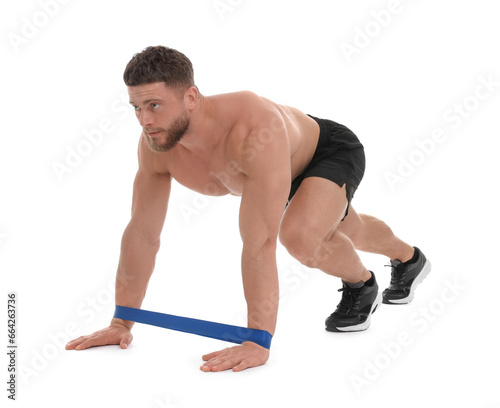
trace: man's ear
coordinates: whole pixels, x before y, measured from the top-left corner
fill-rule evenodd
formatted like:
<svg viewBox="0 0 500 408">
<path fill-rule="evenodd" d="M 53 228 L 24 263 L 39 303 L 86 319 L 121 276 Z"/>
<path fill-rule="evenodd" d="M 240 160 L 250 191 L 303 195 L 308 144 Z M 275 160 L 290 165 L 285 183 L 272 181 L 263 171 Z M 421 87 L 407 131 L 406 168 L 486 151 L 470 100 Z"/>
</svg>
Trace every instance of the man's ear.
<svg viewBox="0 0 500 408">
<path fill-rule="evenodd" d="M 189 109 L 195 108 L 194 107 L 198 101 L 199 97 L 199 91 L 197 87 L 195 86 L 191 86 L 185 91 L 184 96 L 186 102 Z"/>
</svg>

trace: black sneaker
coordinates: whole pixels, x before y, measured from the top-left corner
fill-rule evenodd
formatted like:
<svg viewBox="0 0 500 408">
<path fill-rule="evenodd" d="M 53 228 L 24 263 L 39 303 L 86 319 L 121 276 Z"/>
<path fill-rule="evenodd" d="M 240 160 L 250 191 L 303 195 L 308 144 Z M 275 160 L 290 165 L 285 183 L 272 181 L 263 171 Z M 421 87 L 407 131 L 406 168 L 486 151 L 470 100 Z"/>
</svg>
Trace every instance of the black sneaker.
<svg viewBox="0 0 500 408">
<path fill-rule="evenodd" d="M 390 304 L 407 304 L 413 300 L 415 290 L 418 284 L 420 284 L 429 273 L 431 269 L 431 264 L 419 248 L 415 247 L 414 246 L 416 259 L 412 262 L 408 261 L 405 264 L 398 260 L 390 260 L 390 265 L 392 269 L 391 276 L 390 286 L 383 291 L 383 303 Z"/>
<path fill-rule="evenodd" d="M 343 292 L 341 300 L 336 309 L 325 321 L 326 331 L 341 332 L 349 332 L 366 330 L 369 327 L 371 314 L 375 312 L 377 308 L 381 303 L 382 297 L 378 290 L 378 285 L 375 279 L 375 276 L 371 270 L 372 278 L 366 282 L 361 281 L 356 283 L 349 283 L 342 280 L 343 286 L 339 291 Z"/>
</svg>

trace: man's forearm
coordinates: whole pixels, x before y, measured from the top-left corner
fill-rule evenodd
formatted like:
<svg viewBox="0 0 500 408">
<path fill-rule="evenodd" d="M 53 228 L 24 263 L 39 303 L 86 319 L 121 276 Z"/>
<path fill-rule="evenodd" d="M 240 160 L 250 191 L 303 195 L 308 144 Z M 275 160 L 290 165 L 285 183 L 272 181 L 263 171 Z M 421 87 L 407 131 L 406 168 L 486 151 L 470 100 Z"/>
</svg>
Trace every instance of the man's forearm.
<svg viewBox="0 0 500 408">
<path fill-rule="evenodd" d="M 250 250 L 244 246 L 242 256 L 242 270 L 244 291 L 248 309 L 248 327 L 267 331 L 274 335 L 276 325 L 279 299 L 279 287 L 276 260 L 276 244 L 269 244 L 263 247 L 258 252 Z"/>
<path fill-rule="evenodd" d="M 117 305 L 138 308 L 140 307 L 145 296 L 148 283 L 154 269 L 156 255 L 159 249 L 160 244 L 159 240 L 154 240 L 150 239 L 139 229 L 130 224 L 124 232 L 121 244 L 121 251 L 118 269 L 116 279 L 116 285 L 115 302 Z M 120 319 L 113 319 L 113 321 L 121 323 L 130 328 L 135 324 L 129 321 L 125 321 Z"/>
</svg>

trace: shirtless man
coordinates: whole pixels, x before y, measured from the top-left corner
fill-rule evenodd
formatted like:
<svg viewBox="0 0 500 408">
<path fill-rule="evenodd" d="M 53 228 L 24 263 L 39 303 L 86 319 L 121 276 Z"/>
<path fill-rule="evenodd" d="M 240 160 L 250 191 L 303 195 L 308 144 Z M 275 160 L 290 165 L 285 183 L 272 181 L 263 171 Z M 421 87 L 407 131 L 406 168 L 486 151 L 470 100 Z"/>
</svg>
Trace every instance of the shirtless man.
<svg viewBox="0 0 500 408">
<path fill-rule="evenodd" d="M 326 330 L 340 332 L 366 330 L 370 323 L 370 316 L 381 302 L 398 304 L 411 302 L 416 287 L 430 271 L 430 264 L 421 251 L 397 238 L 386 224 L 371 216 L 357 213 L 349 203 L 364 173 L 364 150 L 356 136 L 346 127 L 335 122 L 312 117 L 290 107 L 280 105 L 248 91 L 209 96 L 203 96 L 195 85 L 191 61 L 175 49 L 158 46 L 148 48 L 133 57 L 126 67 L 124 78 L 133 108 L 143 129 L 138 146 L 139 167 L 134 183 L 131 219 L 123 235 L 116 285 L 116 304 L 136 308 L 141 306 L 160 245 L 160 236 L 166 215 L 172 179 L 199 193 L 218 196 L 229 194 L 241 196 L 239 224 L 243 246 L 241 263 L 244 289 L 248 310 L 248 327 L 267 331 L 274 336 L 279 298 L 276 250 L 278 238 L 292 256 L 308 267 L 315 268 L 342 279 L 342 300 L 325 322 Z M 240 345 L 202 356 L 205 363 L 200 367 L 204 371 L 240 370 L 264 364 L 269 359 L 269 350 L 248 340 Z M 108 328 L 70 341 L 65 348 L 79 350 L 114 343 L 125 349 L 132 340 L 131 330 L 134 322 L 113 318 Z M 361 262 L 355 249 L 389 256 L 392 268 L 390 286 L 381 295 L 374 275 Z"/>
</svg>

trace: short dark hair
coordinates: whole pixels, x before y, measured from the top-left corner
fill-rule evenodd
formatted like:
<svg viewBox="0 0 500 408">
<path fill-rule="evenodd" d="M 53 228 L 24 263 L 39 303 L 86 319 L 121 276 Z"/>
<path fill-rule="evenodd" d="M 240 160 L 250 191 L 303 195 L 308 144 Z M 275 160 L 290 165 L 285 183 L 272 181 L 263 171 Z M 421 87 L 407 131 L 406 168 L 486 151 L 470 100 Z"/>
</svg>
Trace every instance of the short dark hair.
<svg viewBox="0 0 500 408">
<path fill-rule="evenodd" d="M 134 55 L 127 65 L 123 77 L 124 81 L 127 86 L 134 86 L 158 82 L 163 82 L 168 86 L 185 89 L 194 85 L 194 74 L 191 61 L 182 53 L 174 49 L 163 46 L 149 46 L 141 52 Z"/>
</svg>

